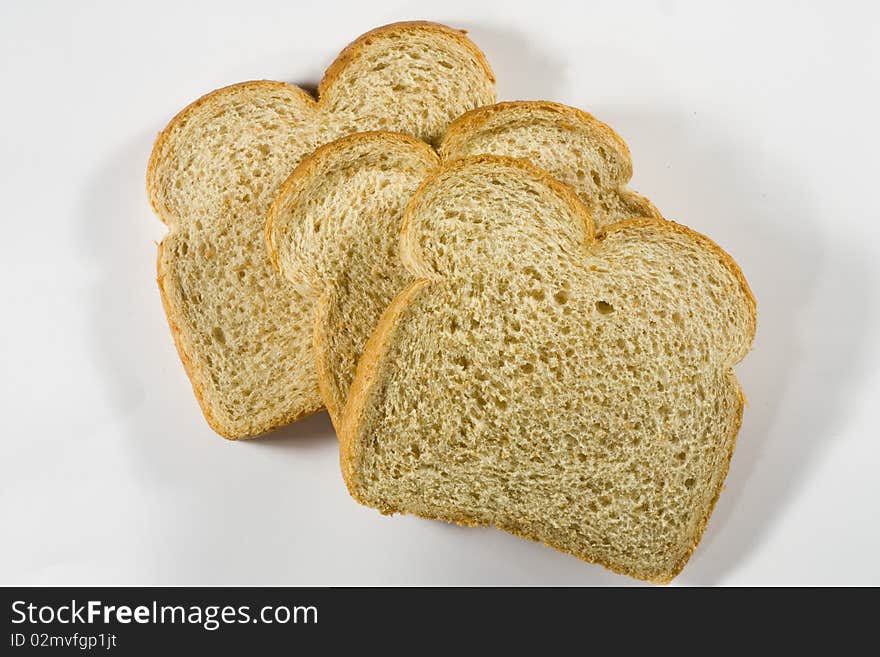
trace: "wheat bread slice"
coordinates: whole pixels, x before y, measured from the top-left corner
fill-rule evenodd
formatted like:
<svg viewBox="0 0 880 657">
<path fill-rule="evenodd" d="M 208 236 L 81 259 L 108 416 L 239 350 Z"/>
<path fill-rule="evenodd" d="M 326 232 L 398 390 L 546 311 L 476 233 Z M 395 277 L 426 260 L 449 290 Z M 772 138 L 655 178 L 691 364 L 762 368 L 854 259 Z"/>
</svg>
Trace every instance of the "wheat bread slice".
<svg viewBox="0 0 880 657">
<path fill-rule="evenodd" d="M 311 347 L 314 310 L 312 299 L 291 289 L 273 270 L 265 249 L 264 231 L 267 209 L 290 172 L 314 147 L 354 131 L 385 129 L 408 133 L 428 142 L 438 142 L 450 121 L 467 110 L 494 101 L 494 77 L 482 53 L 462 32 L 430 22 L 395 23 L 367 33 L 348 46 L 328 69 L 320 83 L 318 100 L 293 85 L 269 81 L 248 82 L 221 89 L 200 98 L 177 115 L 157 138 L 147 171 L 147 188 L 152 207 L 169 228 L 158 252 L 158 283 L 168 319 L 181 358 L 207 421 L 220 434 L 229 438 L 253 437 L 320 409 L 322 404 L 317 386 Z"/>
<path fill-rule="evenodd" d="M 362 349 L 386 306 L 412 279 L 399 261 L 397 242 L 405 204 L 425 175 L 440 162 L 425 144 L 386 133 L 349 136 L 321 147 L 292 173 L 272 207 L 267 222 L 267 244 L 272 259 L 301 295 L 316 300 L 315 357 L 319 388 L 334 425 L 338 425 Z M 440 158 L 450 160 L 481 152 L 530 158 L 560 180 L 570 184 L 603 226 L 621 217 L 661 216 L 650 202 L 625 187 L 633 171 L 627 147 L 611 128 L 579 109 L 542 101 L 500 103 L 468 112 L 451 124 L 438 149 Z M 402 169 L 389 166 L 389 159 L 395 160 Z"/>
<path fill-rule="evenodd" d="M 369 341 L 357 371 L 340 430 L 341 466 L 352 497 L 385 513 L 407 513 L 469 525 L 493 525 L 636 578 L 667 583 L 683 568 L 699 541 L 726 476 L 743 410 L 743 396 L 731 368 L 748 352 L 755 332 L 756 304 L 740 269 L 717 244 L 681 225 L 653 218 L 625 220 L 596 233 L 587 209 L 568 188 L 525 161 L 483 155 L 445 163 L 421 185 L 407 207 L 401 242 L 402 259 L 415 280 L 390 304 Z"/>
</svg>

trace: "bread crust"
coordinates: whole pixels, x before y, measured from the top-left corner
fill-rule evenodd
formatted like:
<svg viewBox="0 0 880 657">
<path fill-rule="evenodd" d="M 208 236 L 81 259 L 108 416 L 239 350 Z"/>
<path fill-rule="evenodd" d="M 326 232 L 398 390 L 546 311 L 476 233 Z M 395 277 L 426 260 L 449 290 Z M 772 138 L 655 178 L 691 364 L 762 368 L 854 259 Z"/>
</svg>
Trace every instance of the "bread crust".
<svg viewBox="0 0 880 657">
<path fill-rule="evenodd" d="M 361 453 L 361 437 L 368 419 L 367 414 L 372 398 L 381 389 L 386 371 L 386 356 L 392 344 L 395 331 L 402 323 L 402 318 L 419 295 L 434 285 L 443 284 L 438 277 L 427 278 L 423 276 L 414 281 L 394 299 L 382 316 L 361 357 L 338 431 L 340 443 L 340 464 L 344 479 L 352 497 L 362 504 L 371 506 L 360 489 L 357 474 Z M 602 232 L 595 232 L 587 211 L 573 191 L 527 161 L 488 155 L 484 155 L 444 164 L 427 178 L 408 204 L 403 223 L 403 235 L 409 230 L 411 216 L 415 211 L 426 186 L 444 172 L 465 166 L 469 162 L 493 163 L 521 168 L 543 179 L 578 208 L 577 214 L 584 218 L 588 238 L 584 245 L 586 255 L 613 232 L 629 227 L 653 225 L 663 230 L 687 235 L 716 255 L 735 275 L 749 304 L 749 346 L 755 335 L 757 314 L 755 299 L 741 270 L 729 254 L 710 239 L 683 225 L 656 218 L 631 219 L 607 226 Z M 617 573 L 658 584 L 667 584 L 679 574 L 692 555 L 700 541 L 724 484 L 743 417 L 744 394 L 731 368 L 725 373 L 738 394 L 739 400 L 728 451 L 723 462 L 721 474 L 705 513 L 696 523 L 692 543 L 673 567 L 660 575 L 625 568 L 561 546 L 549 543 L 521 528 L 503 524 L 492 525 L 509 533 L 545 544 L 590 563 L 595 563 Z M 439 511 L 427 514 L 411 513 L 424 518 L 442 520 L 465 526 L 487 526 L 476 517 Z M 416 276 L 427 271 L 427 267 L 413 250 L 414 240 L 403 239 L 401 243 L 402 259 Z M 398 513 L 399 509 L 387 507 L 377 509 L 387 515 Z M 732 356 L 728 369 L 746 355 L 742 353 Z"/>
<path fill-rule="evenodd" d="M 453 28 L 439 23 L 428 21 L 403 21 L 379 27 L 367 32 L 356 39 L 343 49 L 334 61 L 327 69 L 318 87 L 319 98 L 327 88 L 333 85 L 343 71 L 362 51 L 373 39 L 384 36 L 391 32 L 403 33 L 416 31 L 423 32 L 433 32 L 455 40 L 472 54 L 485 73 L 490 82 L 494 84 L 496 80 L 493 72 L 484 54 L 470 39 L 466 37 L 467 31 Z"/>
<path fill-rule="evenodd" d="M 333 375 L 326 356 L 327 352 L 327 340 L 328 336 L 326 332 L 318 330 L 319 326 L 325 325 L 325 318 L 328 312 L 329 299 L 332 290 L 328 289 L 320 297 L 316 307 L 315 324 L 315 330 L 313 330 L 313 350 L 319 391 L 337 435 L 339 435 L 341 428 L 339 421 L 342 411 L 337 403 L 333 388 L 331 384 Z"/>
<path fill-rule="evenodd" d="M 295 85 L 284 82 L 265 80 L 248 81 L 219 88 L 202 96 L 177 113 L 157 136 L 148 162 L 146 174 L 146 191 L 151 206 L 161 221 L 173 232 L 181 219 L 162 199 L 158 176 L 160 167 L 171 155 L 168 151 L 169 142 L 175 132 L 206 107 L 219 100 L 253 91 L 282 91 L 293 94 L 297 99 L 315 108 L 323 106 L 322 95 L 334 85 L 345 68 L 354 61 L 372 39 L 392 34 L 402 34 L 418 32 L 440 35 L 461 45 L 470 53 L 490 82 L 494 85 L 495 77 L 482 51 L 465 36 L 465 32 L 427 21 L 413 21 L 388 24 L 370 31 L 349 44 L 326 70 L 319 85 L 317 98 Z M 183 309 L 176 308 L 165 289 L 166 272 L 161 268 L 162 246 L 160 242 L 158 256 L 157 277 L 160 295 L 179 356 L 190 379 L 195 394 L 207 422 L 219 434 L 230 439 L 254 437 L 290 423 L 321 409 L 320 405 L 314 408 L 304 408 L 294 413 L 280 417 L 274 422 L 243 432 L 240 428 L 218 416 L 211 408 L 204 374 L 190 354 L 192 346 L 180 327 L 180 319 L 184 314 Z"/>
</svg>

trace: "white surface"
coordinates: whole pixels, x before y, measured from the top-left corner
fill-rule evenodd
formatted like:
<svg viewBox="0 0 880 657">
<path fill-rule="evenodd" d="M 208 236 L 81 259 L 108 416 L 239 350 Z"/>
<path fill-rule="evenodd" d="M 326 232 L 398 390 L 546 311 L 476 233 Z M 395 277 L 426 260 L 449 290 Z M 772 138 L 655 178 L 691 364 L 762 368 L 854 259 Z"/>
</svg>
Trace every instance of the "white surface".
<svg viewBox="0 0 880 657">
<path fill-rule="evenodd" d="M 0 472 L 0 584 L 472 584 L 631 584 L 630 580 L 495 530 L 471 530 L 405 517 L 386 518 L 349 500 L 339 474 L 335 439 L 323 413 L 258 442 L 230 443 L 213 435 L 202 419 L 168 332 L 154 280 L 155 242 L 164 232 L 144 198 L 144 170 L 155 134 L 185 104 L 215 87 L 255 77 L 314 83 L 341 47 L 366 30 L 398 19 L 429 18 L 468 28 L 496 70 L 500 99 L 545 98 L 581 106 L 615 127 L 631 146 L 635 165 L 634 188 L 650 197 L 668 216 L 708 234 L 739 260 L 759 301 L 759 329 L 754 350 L 737 370 L 750 402 L 727 484 L 702 544 L 678 584 L 880 584 L 880 471 L 878 311 L 880 216 L 876 194 L 880 138 L 880 17 L 876 3 L 731 3 L 581 3 L 460 1 L 297 5 L 292 2 L 152 2 L 137 3 L 4 2 L 0 8 L 0 135 L 0 189 L 3 198 L 2 321 L 0 396 L 3 421 Z"/>
</svg>

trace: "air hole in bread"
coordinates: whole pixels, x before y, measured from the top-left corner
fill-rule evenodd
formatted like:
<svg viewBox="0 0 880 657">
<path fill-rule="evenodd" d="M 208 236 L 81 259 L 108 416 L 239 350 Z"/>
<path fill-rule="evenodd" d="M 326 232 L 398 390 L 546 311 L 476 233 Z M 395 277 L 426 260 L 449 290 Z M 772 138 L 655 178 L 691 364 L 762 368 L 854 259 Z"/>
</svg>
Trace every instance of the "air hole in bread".
<svg viewBox="0 0 880 657">
<path fill-rule="evenodd" d="M 528 266 L 523 269 L 523 272 L 532 278 L 537 281 L 541 281 L 543 279 L 537 269 L 531 266 Z"/>
<path fill-rule="evenodd" d="M 221 327 L 214 327 L 212 331 L 212 336 L 215 341 L 220 344 L 225 344 L 226 340 L 225 335 Z"/>
<path fill-rule="evenodd" d="M 600 300 L 595 303 L 596 310 L 603 315 L 608 315 L 614 313 L 615 309 L 611 304 L 605 301 Z"/>
</svg>

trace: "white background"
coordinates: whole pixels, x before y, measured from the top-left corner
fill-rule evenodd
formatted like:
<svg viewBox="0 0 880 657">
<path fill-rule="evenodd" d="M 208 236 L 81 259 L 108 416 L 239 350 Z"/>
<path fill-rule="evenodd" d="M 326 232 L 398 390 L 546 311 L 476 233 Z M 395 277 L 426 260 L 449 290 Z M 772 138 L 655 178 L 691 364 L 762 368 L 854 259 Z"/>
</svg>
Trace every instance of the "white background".
<svg viewBox="0 0 880 657">
<path fill-rule="evenodd" d="M 325 413 L 257 441 L 233 443 L 214 436 L 203 420 L 172 344 L 154 279 L 155 243 L 164 231 L 145 201 L 144 171 L 154 137 L 175 112 L 207 90 L 238 81 L 264 77 L 314 85 L 340 48 L 364 31 L 395 20 L 427 18 L 466 28 L 496 69 L 499 99 L 551 99 L 582 107 L 612 125 L 630 144 L 635 165 L 634 188 L 651 198 L 666 215 L 713 237 L 739 261 L 759 301 L 756 348 L 737 369 L 750 402 L 726 487 L 701 545 L 677 584 L 880 584 L 880 353 L 878 349 L 880 80 L 880 15 L 875 2 L 792 3 L 574 2 L 567 6 L 541 0 L 321 3 L 153 0 L 141 3 L 4 2 L 0 11 L 0 196 L 2 203 L 0 434 L 0 584 L 629 584 L 633 581 L 492 529 L 468 529 L 407 517 L 386 518 L 349 500 L 338 470 L 336 442 Z"/>
</svg>

